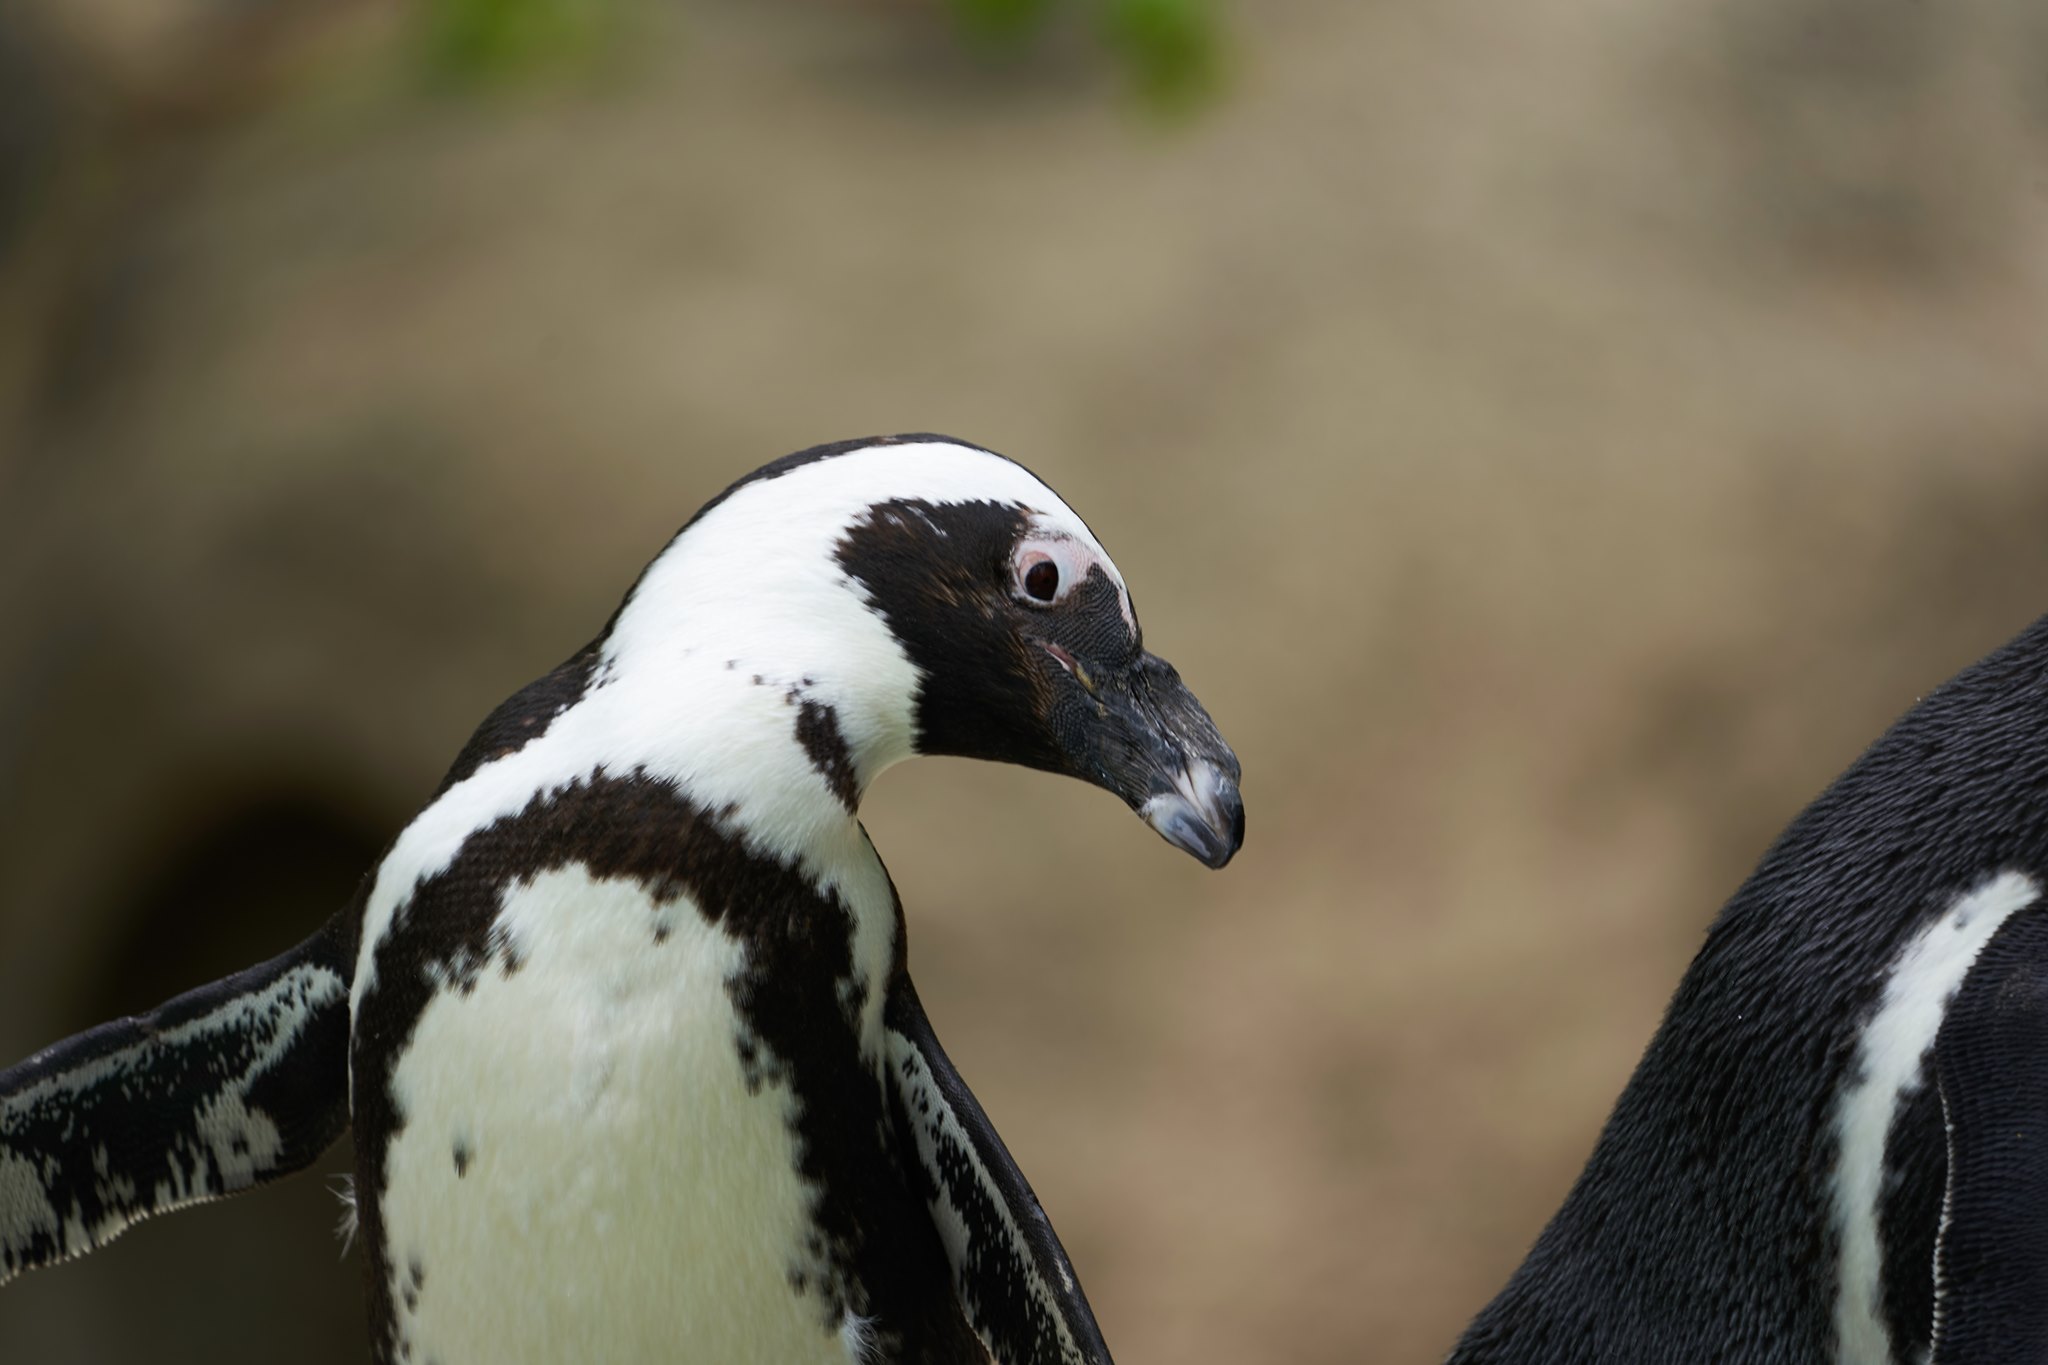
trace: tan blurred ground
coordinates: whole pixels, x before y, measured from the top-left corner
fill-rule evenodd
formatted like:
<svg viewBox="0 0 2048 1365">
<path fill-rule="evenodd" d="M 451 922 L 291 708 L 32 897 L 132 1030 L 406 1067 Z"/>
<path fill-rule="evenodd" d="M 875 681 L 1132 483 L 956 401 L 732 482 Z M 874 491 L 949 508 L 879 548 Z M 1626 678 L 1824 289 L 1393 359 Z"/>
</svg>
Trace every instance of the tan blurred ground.
<svg viewBox="0 0 2048 1365">
<path fill-rule="evenodd" d="M 1250 839 L 1226 873 L 1206 875 L 1096 792 L 1023 772 L 927 762 L 883 781 L 867 819 L 906 899 L 919 984 L 945 1040 L 1044 1198 L 1123 1363 L 1431 1361 L 1508 1272 L 1568 1183 L 1709 917 L 1777 827 L 1914 697 L 2048 606 L 2048 26 L 2028 0 L 1734 1 L 1242 0 L 1230 95 L 1189 127 L 1160 127 L 1077 53 L 990 72 L 895 7 L 702 0 L 653 28 L 603 87 L 437 101 L 397 93 L 332 54 L 287 69 L 286 89 L 58 139 L 45 189 L 0 272 L 0 1058 L 271 954 L 307 933 L 414 807 L 487 707 L 590 636 L 646 556 L 712 491 L 768 457 L 829 437 L 927 427 L 990 444 L 1031 464 L 1088 516 L 1132 582 L 1151 645 L 1179 664 L 1244 758 Z M 0 1361 L 361 1360 L 357 1270 L 336 1255 L 331 1198 L 311 1180 L 141 1228 L 97 1256 L 0 1291 Z"/>
</svg>

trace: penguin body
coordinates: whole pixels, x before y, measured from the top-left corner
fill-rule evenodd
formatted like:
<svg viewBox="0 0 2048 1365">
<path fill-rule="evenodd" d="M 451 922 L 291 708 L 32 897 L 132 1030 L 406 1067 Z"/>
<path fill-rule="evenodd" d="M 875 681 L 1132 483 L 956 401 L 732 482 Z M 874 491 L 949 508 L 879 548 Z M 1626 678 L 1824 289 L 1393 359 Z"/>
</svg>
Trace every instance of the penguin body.
<svg viewBox="0 0 2048 1365">
<path fill-rule="evenodd" d="M 1020 465 L 943 437 L 842 442 L 777 461 L 713 499 L 650 565 L 599 638 L 494 712 L 337 922 L 317 938 L 319 1041 L 287 1065 L 325 1128 L 343 1101 L 357 1145 L 356 1211 L 367 1263 L 373 1358 L 384 1363 L 703 1359 L 725 1362 L 1106 1362 L 1109 1358 L 1079 1285 L 1035 1198 L 932 1034 L 909 978 L 903 909 L 856 813 L 876 773 L 919 752 L 985 757 L 1066 772 L 1115 791 L 1178 846 L 1219 867 L 1243 838 L 1235 758 L 1170 668 L 1144 651 L 1123 579 L 1079 517 Z M 38 1171 L 21 1208 L 58 1188 L 41 1172 L 95 1168 L 94 1130 L 136 1126 L 109 1104 L 36 1148 L 0 1119 L 0 1157 Z M 20 1267 L 87 1249 L 117 1227 L 28 1244 L 16 1231 L 33 1221 L 0 1186 L 0 1244 Z M 296 964 L 280 958 L 243 989 L 276 992 Z M 166 1059 L 140 1053 L 119 1063 L 127 1075 L 152 1075 Z M 243 1186 L 284 1173 L 282 1159 L 241 1173 Z M 176 1128 L 162 1108 L 143 1108 L 159 1139 Z M 133 1198 L 125 1218 L 165 1205 Z M 18 1089 L 0 1072 L 0 1106 Z"/>
<path fill-rule="evenodd" d="M 2038 1232 L 2048 1168 L 2048 1031 L 2040 1027 L 2048 970 L 2048 617 L 1926 697 L 1789 826 L 1716 919 L 1575 1186 L 1510 1283 L 1465 1331 L 1452 1362 L 1704 1362 L 1878 1365 L 2048 1358 L 2048 1248 Z"/>
</svg>

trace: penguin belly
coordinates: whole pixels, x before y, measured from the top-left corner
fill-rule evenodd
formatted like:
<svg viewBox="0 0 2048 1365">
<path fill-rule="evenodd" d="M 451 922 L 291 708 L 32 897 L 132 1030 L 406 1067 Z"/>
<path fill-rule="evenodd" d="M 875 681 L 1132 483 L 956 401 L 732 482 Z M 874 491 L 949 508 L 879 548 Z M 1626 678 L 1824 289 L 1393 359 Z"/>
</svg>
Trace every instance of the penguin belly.
<svg viewBox="0 0 2048 1365">
<path fill-rule="evenodd" d="M 744 965 L 744 949 L 681 896 L 658 901 L 635 879 L 599 880 L 575 866 L 508 885 L 494 935 L 503 959 L 431 996 L 392 1075 L 400 1127 L 389 1138 L 380 1206 L 384 1248 L 372 1271 L 390 1276 L 397 1357 L 417 1365 L 496 1365 L 577 1360 L 847 1365 L 860 1325 L 846 1331 L 803 1285 L 814 1256 L 810 1189 L 797 1173 L 788 1090 L 743 1064 L 741 1027 L 727 990 Z"/>
</svg>

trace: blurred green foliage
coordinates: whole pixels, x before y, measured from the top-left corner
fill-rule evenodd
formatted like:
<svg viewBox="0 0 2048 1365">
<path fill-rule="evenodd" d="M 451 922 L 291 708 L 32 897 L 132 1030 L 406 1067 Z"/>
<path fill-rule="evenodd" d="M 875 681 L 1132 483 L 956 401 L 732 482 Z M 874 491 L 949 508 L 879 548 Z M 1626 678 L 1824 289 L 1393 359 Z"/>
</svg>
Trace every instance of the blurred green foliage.
<svg viewBox="0 0 2048 1365">
<path fill-rule="evenodd" d="M 1100 41 L 1116 56 L 1141 94 L 1158 107 L 1173 109 L 1188 107 L 1213 91 L 1219 79 L 1220 31 L 1211 0 L 943 0 L 961 34 L 985 51 L 1019 52 L 1036 43 L 1057 20 L 1071 16 L 1091 21 Z M 427 65 L 437 78 L 462 85 L 553 70 L 585 68 L 620 40 L 628 9 L 641 0 L 420 0 Z"/>
<path fill-rule="evenodd" d="M 1213 93 L 1220 81 L 1220 35 L 1217 20 L 1207 0 L 1107 0 L 1102 30 L 1109 45 L 1127 65 L 1141 92 L 1158 105 L 1182 108 Z"/>
<path fill-rule="evenodd" d="M 988 49 L 1019 48 L 1038 38 L 1055 20 L 1080 4 L 1095 9 L 1094 22 L 1102 40 L 1124 65 L 1142 94 L 1159 107 L 1182 108 L 1213 92 L 1219 82 L 1220 28 L 1210 0 L 947 0 L 960 26 L 969 37 Z"/>
<path fill-rule="evenodd" d="M 459 84 L 470 84 L 550 71 L 583 68 L 604 55 L 622 29 L 627 0 L 422 0 L 422 30 L 427 66 L 436 78 Z"/>
<path fill-rule="evenodd" d="M 957 21 L 970 37 L 989 44 L 1015 44 L 1035 36 L 1045 25 L 1056 8 L 1056 0 L 948 0 Z"/>
</svg>

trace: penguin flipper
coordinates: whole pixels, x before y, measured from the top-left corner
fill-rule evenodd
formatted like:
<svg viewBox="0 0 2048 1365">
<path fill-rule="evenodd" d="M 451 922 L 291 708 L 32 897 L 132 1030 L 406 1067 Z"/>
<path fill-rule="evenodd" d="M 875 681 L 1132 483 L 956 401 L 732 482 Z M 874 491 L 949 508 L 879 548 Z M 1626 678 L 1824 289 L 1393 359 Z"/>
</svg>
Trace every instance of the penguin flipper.
<svg viewBox="0 0 2048 1365">
<path fill-rule="evenodd" d="M 350 909 L 290 952 L 175 998 L 150 1012 L 105 1023 L 51 1046 L 0 1073 L 0 1280 L 92 1251 L 141 1218 L 247 1189 L 305 1167 L 338 1138 L 348 1122 L 347 1049 L 356 913 Z"/>
<path fill-rule="evenodd" d="M 1991 1365 L 2048 1360 L 2048 1164 L 2048 911 L 2017 913 L 1985 946 L 1950 1006 L 1935 1040 L 1935 1065 L 1947 1134 L 1948 1168 L 1944 1214 L 1935 1256 L 1936 1298 L 1931 1365 Z"/>
<path fill-rule="evenodd" d="M 900 1115 L 914 1137 L 911 1147 L 953 1271 L 956 1290 L 970 1322 L 998 1365 L 1059 1361 L 1059 1365 L 1110 1365 L 1111 1358 L 1081 1287 L 1043 1209 L 980 1106 L 940 1046 L 907 974 L 898 974 L 885 1007 L 890 1075 Z"/>
</svg>

